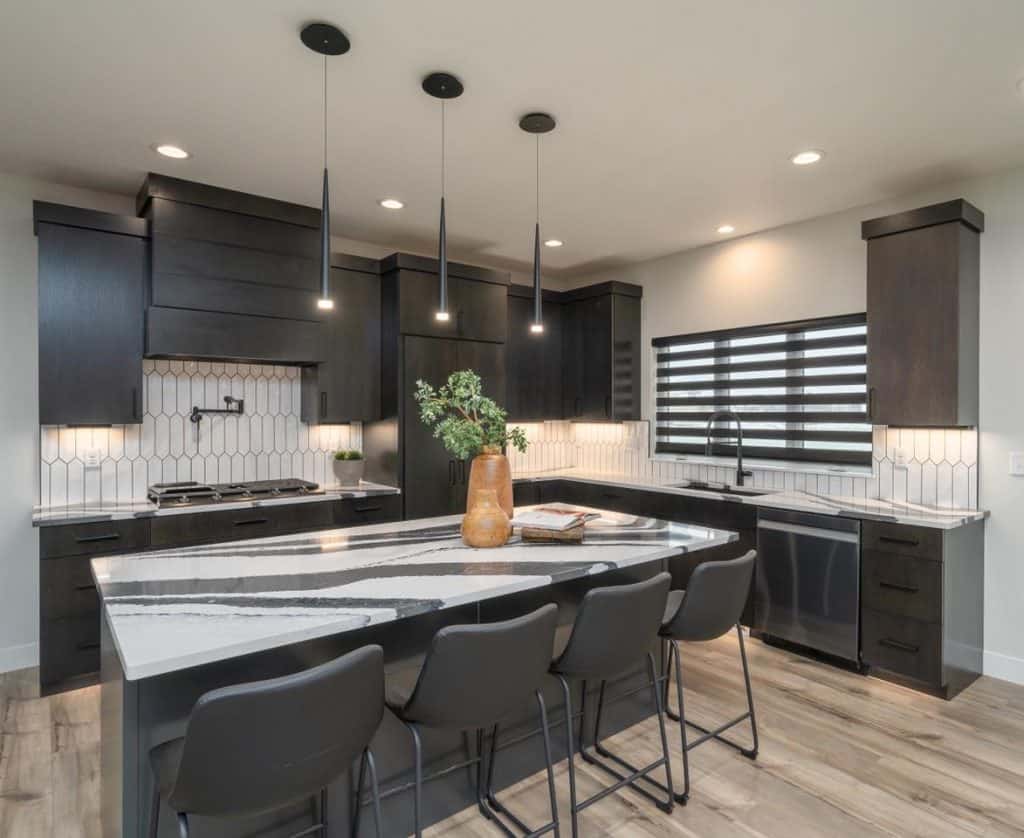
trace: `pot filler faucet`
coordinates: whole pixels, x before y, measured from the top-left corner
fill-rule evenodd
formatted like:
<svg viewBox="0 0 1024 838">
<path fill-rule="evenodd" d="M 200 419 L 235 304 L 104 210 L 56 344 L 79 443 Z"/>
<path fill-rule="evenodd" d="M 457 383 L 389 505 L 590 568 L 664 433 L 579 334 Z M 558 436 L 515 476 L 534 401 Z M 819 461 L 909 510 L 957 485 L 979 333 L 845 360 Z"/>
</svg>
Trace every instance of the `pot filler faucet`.
<svg viewBox="0 0 1024 838">
<path fill-rule="evenodd" d="M 743 439 L 741 418 L 733 411 L 721 410 L 713 413 L 708 419 L 706 427 L 706 435 L 705 456 L 712 457 L 712 426 L 718 419 L 729 419 L 735 422 L 737 430 L 737 443 L 736 448 L 737 452 L 736 485 L 741 488 L 744 484 L 744 476 L 752 476 L 752 472 L 743 470 L 742 446 Z"/>
</svg>

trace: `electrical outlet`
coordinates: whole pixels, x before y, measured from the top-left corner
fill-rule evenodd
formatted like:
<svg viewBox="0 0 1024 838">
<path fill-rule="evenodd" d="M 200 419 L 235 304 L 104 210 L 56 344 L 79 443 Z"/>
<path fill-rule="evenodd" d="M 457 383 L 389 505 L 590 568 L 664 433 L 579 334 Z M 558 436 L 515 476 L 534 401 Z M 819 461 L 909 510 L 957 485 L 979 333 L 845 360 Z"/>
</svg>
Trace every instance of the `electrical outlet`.
<svg viewBox="0 0 1024 838">
<path fill-rule="evenodd" d="M 87 468 L 99 468 L 101 463 L 101 451 L 97 448 L 86 449 L 84 456 L 84 466 Z"/>
<path fill-rule="evenodd" d="M 894 463 L 896 467 L 903 468 L 907 468 L 909 465 L 909 455 L 906 449 L 898 446 L 894 451 L 894 455 L 895 459 Z"/>
<path fill-rule="evenodd" d="M 1024 452 L 1011 452 L 1009 456 L 1009 474 L 1012 476 L 1024 476 Z"/>
</svg>

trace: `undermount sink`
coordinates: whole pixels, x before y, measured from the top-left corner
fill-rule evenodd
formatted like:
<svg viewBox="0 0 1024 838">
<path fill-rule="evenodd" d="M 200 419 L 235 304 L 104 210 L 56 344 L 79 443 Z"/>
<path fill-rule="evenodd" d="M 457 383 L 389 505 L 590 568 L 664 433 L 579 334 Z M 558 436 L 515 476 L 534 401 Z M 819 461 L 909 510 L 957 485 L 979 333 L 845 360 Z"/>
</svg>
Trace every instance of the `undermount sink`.
<svg viewBox="0 0 1024 838">
<path fill-rule="evenodd" d="M 680 488 L 701 491 L 713 492 L 718 494 L 749 497 L 760 496 L 771 494 L 771 490 L 763 490 L 734 487 L 722 484 L 713 484 L 700 481 L 685 481 L 678 483 L 669 485 L 669 488 Z"/>
</svg>

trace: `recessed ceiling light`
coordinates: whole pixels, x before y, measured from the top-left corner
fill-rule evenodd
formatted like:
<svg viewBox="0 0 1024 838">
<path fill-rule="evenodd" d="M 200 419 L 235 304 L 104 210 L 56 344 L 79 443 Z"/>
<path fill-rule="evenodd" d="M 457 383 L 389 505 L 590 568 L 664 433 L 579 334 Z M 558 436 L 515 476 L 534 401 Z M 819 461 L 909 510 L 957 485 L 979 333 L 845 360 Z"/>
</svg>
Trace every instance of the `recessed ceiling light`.
<svg viewBox="0 0 1024 838">
<path fill-rule="evenodd" d="M 563 246 L 564 242 L 558 239 L 549 239 L 544 242 L 546 247 L 556 248 Z"/>
<path fill-rule="evenodd" d="M 384 208 L 394 210 L 402 209 L 404 207 L 404 203 L 398 199 L 390 198 L 386 198 L 379 201 L 379 205 Z"/>
<path fill-rule="evenodd" d="M 729 234 L 735 232 L 735 226 L 728 224 L 723 224 L 716 229 L 719 234 Z"/>
<path fill-rule="evenodd" d="M 796 165 L 801 166 L 811 165 L 820 161 L 824 157 L 824 152 L 812 149 L 799 152 L 791 158 L 791 162 Z"/>
<path fill-rule="evenodd" d="M 167 144 L 155 144 L 152 149 L 163 156 L 174 159 L 186 159 L 190 157 L 190 153 L 178 146 Z"/>
</svg>

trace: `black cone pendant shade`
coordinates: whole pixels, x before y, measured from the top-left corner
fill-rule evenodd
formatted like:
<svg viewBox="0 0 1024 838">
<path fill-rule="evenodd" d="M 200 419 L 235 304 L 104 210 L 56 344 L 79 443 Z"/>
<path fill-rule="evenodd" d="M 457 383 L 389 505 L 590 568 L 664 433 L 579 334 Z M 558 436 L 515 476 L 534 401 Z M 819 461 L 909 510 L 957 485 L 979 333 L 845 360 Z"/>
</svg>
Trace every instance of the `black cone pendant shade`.
<svg viewBox="0 0 1024 838">
<path fill-rule="evenodd" d="M 535 135 L 536 141 L 535 157 L 536 163 L 536 209 L 533 269 L 534 315 L 530 328 L 530 332 L 538 334 L 544 331 L 542 312 L 542 287 L 540 244 L 540 165 L 539 148 L 540 134 L 547 133 L 555 128 L 556 123 L 553 117 L 545 113 L 531 113 L 521 118 L 519 125 L 522 130 Z"/>
<path fill-rule="evenodd" d="M 430 95 L 441 100 L 441 191 L 438 250 L 439 272 L 439 302 L 435 317 L 438 321 L 449 321 L 448 302 L 447 252 L 446 231 L 445 196 L 446 183 L 445 152 L 446 129 L 445 116 L 445 100 L 456 98 L 462 94 L 464 89 L 462 83 L 453 75 L 443 72 L 435 72 L 424 78 L 422 84 L 423 90 Z"/>
<path fill-rule="evenodd" d="M 322 210 L 320 236 L 320 295 L 316 305 L 321 309 L 329 310 L 334 308 L 334 302 L 330 295 L 330 226 L 329 181 L 327 162 L 327 56 L 345 54 L 350 48 L 350 41 L 337 27 L 324 23 L 310 23 L 301 30 L 300 37 L 304 45 L 313 51 L 324 56 L 323 65 L 323 147 L 324 161 L 322 191 Z"/>
</svg>

